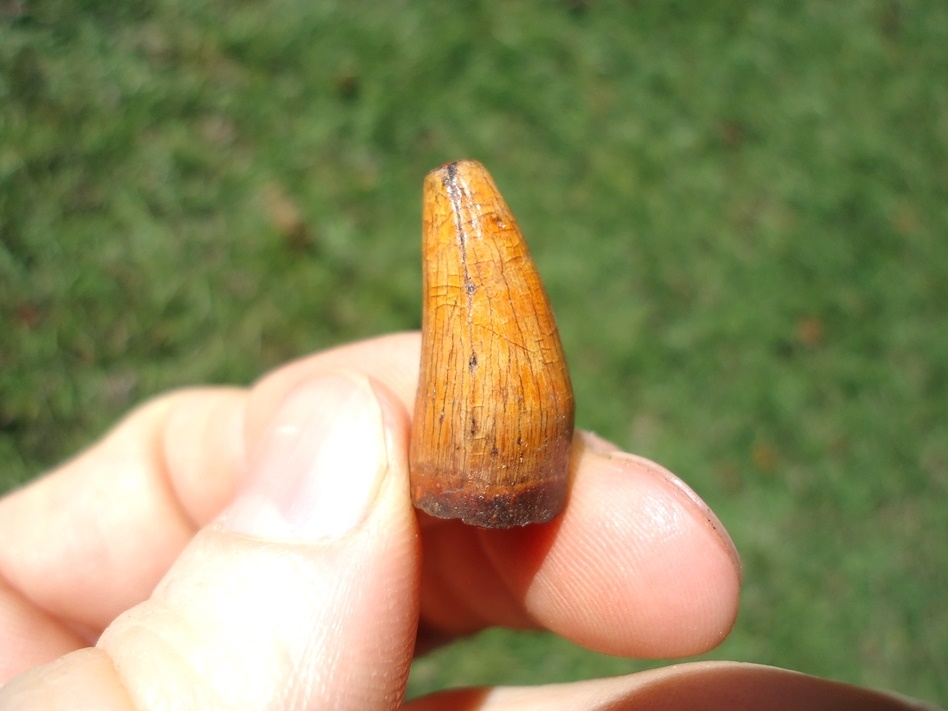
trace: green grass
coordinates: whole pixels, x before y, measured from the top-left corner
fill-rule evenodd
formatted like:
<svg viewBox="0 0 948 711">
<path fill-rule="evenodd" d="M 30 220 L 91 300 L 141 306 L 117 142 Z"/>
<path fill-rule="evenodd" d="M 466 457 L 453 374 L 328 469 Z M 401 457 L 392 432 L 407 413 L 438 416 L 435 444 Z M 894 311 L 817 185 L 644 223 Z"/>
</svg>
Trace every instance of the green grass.
<svg viewBox="0 0 948 711">
<path fill-rule="evenodd" d="M 354 338 L 419 326 L 420 185 L 425 171 L 447 160 L 470 156 L 486 163 L 517 214 L 552 296 L 576 388 L 579 424 L 671 466 L 719 512 L 742 553 L 747 571 L 740 617 L 732 637 L 711 656 L 770 663 L 946 702 L 948 695 L 948 82 L 948 7 L 937 1 L 750 3 L 503 2 L 370 4 L 287 0 L 217 3 L 169 0 L 38 2 L 0 4 L 0 487 L 23 481 L 88 442 L 136 402 L 161 389 L 197 382 L 244 382 L 287 359 Z M 450 683 L 542 681 L 619 673 L 639 664 L 592 655 L 545 636 L 492 631 L 419 661 L 410 684 L 414 694 Z"/>
</svg>

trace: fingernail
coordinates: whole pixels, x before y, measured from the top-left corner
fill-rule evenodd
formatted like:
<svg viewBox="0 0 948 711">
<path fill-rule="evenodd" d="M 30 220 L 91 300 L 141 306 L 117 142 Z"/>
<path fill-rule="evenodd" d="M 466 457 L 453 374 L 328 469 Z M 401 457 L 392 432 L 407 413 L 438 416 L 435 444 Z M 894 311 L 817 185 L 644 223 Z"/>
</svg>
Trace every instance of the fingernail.
<svg viewBox="0 0 948 711">
<path fill-rule="evenodd" d="M 585 446 L 595 453 L 604 454 L 620 451 L 620 447 L 591 431 L 582 431 L 578 433 L 582 439 Z"/>
<path fill-rule="evenodd" d="M 363 520 L 373 505 L 387 463 L 383 417 L 380 405 L 367 379 L 345 373 L 322 377 L 307 384 L 290 396 L 279 409 L 263 438 L 251 464 L 248 486 L 220 520 L 224 528 L 249 535 L 284 540 L 309 541 L 343 536 Z"/>
<path fill-rule="evenodd" d="M 736 546 L 721 521 L 703 499 L 682 480 L 670 471 L 646 458 L 624 452 L 607 452 L 600 455 L 612 458 L 623 458 L 635 461 L 653 475 L 659 477 L 673 487 L 681 500 L 685 502 L 703 518 L 717 535 L 735 568 L 739 579 L 743 578 L 743 567 Z"/>
</svg>

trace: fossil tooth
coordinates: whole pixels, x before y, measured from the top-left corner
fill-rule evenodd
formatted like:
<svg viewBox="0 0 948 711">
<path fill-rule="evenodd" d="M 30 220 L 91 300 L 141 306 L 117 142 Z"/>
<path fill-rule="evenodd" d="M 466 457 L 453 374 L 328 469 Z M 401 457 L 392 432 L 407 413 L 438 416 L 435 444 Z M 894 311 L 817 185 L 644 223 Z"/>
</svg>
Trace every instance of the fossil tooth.
<svg viewBox="0 0 948 711">
<path fill-rule="evenodd" d="M 567 493 L 569 452 L 574 422 L 574 401 L 566 363 L 550 304 L 515 218 L 485 168 L 475 161 L 458 161 L 441 166 L 425 177 L 423 214 L 423 311 L 421 367 L 410 444 L 411 491 L 414 504 L 427 513 L 487 528 L 504 528 L 550 521 L 562 511 Z"/>
</svg>

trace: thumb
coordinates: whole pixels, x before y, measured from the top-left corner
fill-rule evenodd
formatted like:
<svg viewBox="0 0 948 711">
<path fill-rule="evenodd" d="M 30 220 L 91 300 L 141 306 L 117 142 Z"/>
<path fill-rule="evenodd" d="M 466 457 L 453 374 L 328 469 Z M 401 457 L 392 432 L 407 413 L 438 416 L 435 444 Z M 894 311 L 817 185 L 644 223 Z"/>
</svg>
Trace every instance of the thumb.
<svg viewBox="0 0 948 711">
<path fill-rule="evenodd" d="M 407 494 L 407 415 L 394 397 L 362 376 L 340 373 L 312 380 L 289 395 L 273 418 L 252 460 L 248 485 L 223 516 L 196 536 L 147 601 L 122 614 L 105 630 L 94 653 L 86 649 L 27 675 L 20 684 L 38 684 L 41 696 L 19 695 L 23 708 L 70 691 L 71 679 L 96 708 L 201 709 L 396 708 L 402 698 L 416 634 L 420 554 L 415 519 Z"/>
</svg>

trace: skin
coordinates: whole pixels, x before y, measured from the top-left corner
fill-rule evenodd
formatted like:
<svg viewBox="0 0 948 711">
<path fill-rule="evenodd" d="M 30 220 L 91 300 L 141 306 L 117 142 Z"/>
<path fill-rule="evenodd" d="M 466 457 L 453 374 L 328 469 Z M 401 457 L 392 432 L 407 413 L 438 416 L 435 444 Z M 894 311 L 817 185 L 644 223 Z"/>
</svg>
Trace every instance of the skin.
<svg viewBox="0 0 948 711">
<path fill-rule="evenodd" d="M 738 555 L 719 521 L 692 491 L 659 465 L 625 453 L 591 434 L 577 433 L 572 449 L 571 488 L 566 513 L 551 524 L 504 531 L 486 531 L 417 514 L 409 500 L 407 449 L 419 358 L 418 334 L 397 334 L 313 355 L 269 373 L 250 389 L 206 388 L 175 392 L 143 404 L 95 445 L 45 476 L 0 500 L 0 685 L 1 709 L 377 709 L 400 708 L 412 655 L 489 626 L 550 630 L 590 649 L 626 656 L 674 657 L 701 653 L 722 641 L 736 618 L 741 571 Z M 486 709 L 859 708 L 921 708 L 910 701 L 767 667 L 722 663 L 678 665 L 631 676 L 544 687 L 464 690 L 431 695 L 403 706 L 410 709 Z"/>
</svg>

